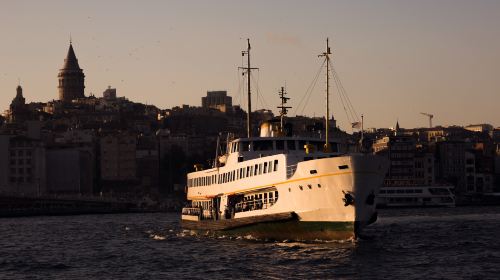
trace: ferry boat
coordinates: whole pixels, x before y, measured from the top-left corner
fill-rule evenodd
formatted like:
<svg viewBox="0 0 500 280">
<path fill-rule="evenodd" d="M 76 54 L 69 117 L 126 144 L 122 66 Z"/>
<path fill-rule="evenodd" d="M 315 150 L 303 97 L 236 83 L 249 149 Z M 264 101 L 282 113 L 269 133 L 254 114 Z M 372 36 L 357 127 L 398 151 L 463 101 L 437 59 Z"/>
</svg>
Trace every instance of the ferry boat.
<svg viewBox="0 0 500 280">
<path fill-rule="evenodd" d="M 382 187 L 376 200 L 378 208 L 391 207 L 455 207 L 456 202 L 454 192 L 454 186 L 440 185 L 428 186 L 398 186 Z"/>
<path fill-rule="evenodd" d="M 364 153 L 346 153 L 341 151 L 341 143 L 328 137 L 328 117 L 325 117 L 325 132 L 322 138 L 284 136 L 283 130 L 283 118 L 288 107 L 284 106 L 287 99 L 282 90 L 281 122 L 266 122 L 261 125 L 260 137 L 252 137 L 250 129 L 250 114 L 247 114 L 247 137 L 228 140 L 226 152 L 217 158 L 214 168 L 203 170 L 200 164 L 195 166 L 197 171 L 187 174 L 187 199 L 190 205 L 182 210 L 182 225 L 184 229 L 218 232 L 224 234 L 244 236 L 249 235 L 261 239 L 288 240 L 333 240 L 354 238 L 358 237 L 364 227 L 374 222 L 377 218 L 375 199 L 383 182 L 388 164 L 386 159 L 376 155 Z M 329 96 L 328 88 L 330 51 L 327 39 L 327 49 L 320 56 L 325 57 L 327 70 L 326 116 L 329 116 L 328 100 Z M 242 53 L 249 57 L 245 74 L 250 79 L 250 44 L 249 39 L 247 50 Z M 248 112 L 251 112 L 250 91 L 250 81 L 248 79 Z"/>
</svg>

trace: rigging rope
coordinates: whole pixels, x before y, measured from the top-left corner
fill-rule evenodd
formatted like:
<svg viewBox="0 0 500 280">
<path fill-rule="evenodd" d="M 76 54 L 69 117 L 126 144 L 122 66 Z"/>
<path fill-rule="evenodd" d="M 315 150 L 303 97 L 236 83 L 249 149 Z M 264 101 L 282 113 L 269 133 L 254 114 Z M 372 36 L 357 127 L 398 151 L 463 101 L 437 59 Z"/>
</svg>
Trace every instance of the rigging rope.
<svg viewBox="0 0 500 280">
<path fill-rule="evenodd" d="M 258 75 L 257 79 L 252 79 L 254 82 L 256 90 L 257 96 L 256 108 L 259 106 L 259 100 L 262 107 L 263 108 L 269 108 L 266 101 L 265 100 L 264 96 L 260 94 L 259 80 L 260 76 L 260 70 L 258 70 L 259 75 Z M 252 78 L 254 77 L 253 73 L 252 75 Z M 259 98 L 260 96 L 260 100 Z"/>
<path fill-rule="evenodd" d="M 243 94 L 242 89 L 241 84 L 242 86 L 242 80 L 239 78 L 242 76 L 240 72 L 240 69 L 237 70 L 238 82 L 237 99 L 235 100 L 235 104 L 240 104 L 241 109 L 243 105 L 243 97 L 242 99 L 244 92 Z"/>
<path fill-rule="evenodd" d="M 339 96 L 346 112 L 346 115 L 348 115 L 348 120 L 353 126 L 356 122 L 360 122 L 360 121 L 359 117 L 354 107 L 351 102 L 347 93 L 342 83 L 338 74 L 332 64 L 330 63 L 335 83 L 339 92 Z M 344 107 L 347 106 L 347 109 Z"/>
<path fill-rule="evenodd" d="M 306 101 L 303 105 L 302 110 L 300 110 L 300 114 L 302 114 L 306 107 L 308 103 L 312 92 L 315 86 L 325 64 L 326 60 L 324 60 L 322 64 L 319 68 L 313 80 L 308 87 L 305 94 L 302 97 L 299 103 L 295 109 L 294 112 L 294 116 L 298 112 L 305 98 Z"/>
</svg>

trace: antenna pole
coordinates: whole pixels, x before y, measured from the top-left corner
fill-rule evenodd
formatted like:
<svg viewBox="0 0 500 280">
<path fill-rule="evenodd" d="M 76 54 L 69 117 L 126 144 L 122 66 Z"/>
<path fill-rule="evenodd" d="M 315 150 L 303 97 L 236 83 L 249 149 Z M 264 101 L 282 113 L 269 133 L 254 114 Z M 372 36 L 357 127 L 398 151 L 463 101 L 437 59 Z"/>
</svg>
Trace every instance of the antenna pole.
<svg viewBox="0 0 500 280">
<path fill-rule="evenodd" d="M 289 108 L 293 108 L 289 106 L 285 106 L 285 105 L 290 98 L 286 97 L 286 93 L 284 87 L 281 87 L 281 92 L 280 90 L 279 94 L 281 101 L 281 106 L 276 107 L 282 110 L 280 110 L 281 128 L 281 132 L 285 131 L 284 130 L 284 118 L 287 113 Z"/>
<path fill-rule="evenodd" d="M 364 117 L 362 113 L 361 118 L 361 137 L 363 140 L 364 130 Z"/>
<path fill-rule="evenodd" d="M 251 111 L 252 113 L 251 106 L 251 70 L 257 69 L 259 68 L 251 68 L 250 59 L 250 50 L 251 48 L 249 39 L 247 39 L 247 49 L 246 51 L 242 51 L 242 56 L 247 55 L 247 67 L 239 67 L 239 69 L 241 69 L 245 70 L 248 77 L 247 76 L 247 80 L 248 86 L 247 84 L 248 101 L 247 106 L 248 104 L 247 121 L 247 137 L 250 138 L 252 130 L 251 129 Z"/>
<path fill-rule="evenodd" d="M 280 113 L 281 125 L 281 130 L 283 133 L 284 121 L 284 117 L 285 113 L 284 110 L 285 110 L 284 106 L 284 102 L 286 102 L 285 97 L 284 87 L 281 87 L 280 98 L 281 96 L 281 107 L 282 109 Z"/>
<path fill-rule="evenodd" d="M 360 151 L 363 152 L 364 152 L 364 144 L 363 146 L 364 138 L 364 117 L 362 113 L 361 116 L 361 129 L 360 144 L 359 142 L 360 146 Z"/>
<path fill-rule="evenodd" d="M 326 63 L 326 106 L 325 127 L 325 139 L 324 152 L 331 152 L 331 148 L 329 142 L 328 143 L 329 137 L 329 114 L 330 116 L 329 107 L 329 69 L 330 59 L 329 55 L 331 54 L 329 45 L 329 41 L 328 37 L 326 41 L 327 43 L 326 50 L 327 51 L 322 53 L 319 57 L 325 57 Z"/>
</svg>

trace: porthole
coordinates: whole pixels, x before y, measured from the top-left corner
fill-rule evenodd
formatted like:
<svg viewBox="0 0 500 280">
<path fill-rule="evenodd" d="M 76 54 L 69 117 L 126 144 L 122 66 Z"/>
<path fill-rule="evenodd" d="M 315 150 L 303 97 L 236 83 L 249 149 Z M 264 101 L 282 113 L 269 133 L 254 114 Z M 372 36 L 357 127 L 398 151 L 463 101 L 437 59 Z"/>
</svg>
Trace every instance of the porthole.
<svg viewBox="0 0 500 280">
<path fill-rule="evenodd" d="M 303 186 L 299 185 L 300 190 L 303 190 Z"/>
<path fill-rule="evenodd" d="M 311 189 L 312 189 L 312 185 L 308 184 L 308 188 Z"/>
<path fill-rule="evenodd" d="M 317 184 L 318 188 L 321 188 L 321 184 Z"/>
<path fill-rule="evenodd" d="M 291 192 L 291 188 L 288 188 L 289 192 Z"/>
</svg>

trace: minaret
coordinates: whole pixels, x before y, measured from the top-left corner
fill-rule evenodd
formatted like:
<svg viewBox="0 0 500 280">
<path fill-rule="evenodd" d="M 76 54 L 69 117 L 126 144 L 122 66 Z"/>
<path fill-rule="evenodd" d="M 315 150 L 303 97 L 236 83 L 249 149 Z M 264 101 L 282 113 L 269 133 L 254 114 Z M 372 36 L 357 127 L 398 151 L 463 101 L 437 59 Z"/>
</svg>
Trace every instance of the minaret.
<svg viewBox="0 0 500 280">
<path fill-rule="evenodd" d="M 11 106 L 14 105 L 25 105 L 25 98 L 23 96 L 23 91 L 21 85 L 19 84 L 16 89 L 16 96 L 13 100 L 11 104 Z"/>
<path fill-rule="evenodd" d="M 13 99 L 10 105 L 10 116 L 9 118 L 10 122 L 18 122 L 24 120 L 25 118 L 26 112 L 27 114 L 26 107 L 25 99 L 23 96 L 23 91 L 21 85 L 19 84 L 16 89 L 16 95 Z"/>
<path fill-rule="evenodd" d="M 84 78 L 85 76 L 82 69 L 80 68 L 74 51 L 72 45 L 71 40 L 66 59 L 64 60 L 64 64 L 62 69 L 60 69 L 58 76 L 59 83 L 58 87 L 59 93 L 59 100 L 66 102 L 70 102 L 75 99 L 84 98 Z"/>
<path fill-rule="evenodd" d="M 394 133 L 395 136 L 400 136 L 401 132 L 399 124 L 399 122 L 397 119 L 396 127 Z"/>
</svg>

